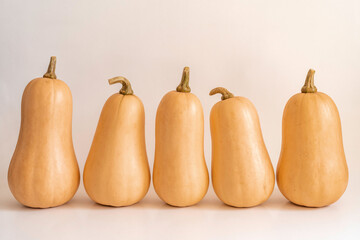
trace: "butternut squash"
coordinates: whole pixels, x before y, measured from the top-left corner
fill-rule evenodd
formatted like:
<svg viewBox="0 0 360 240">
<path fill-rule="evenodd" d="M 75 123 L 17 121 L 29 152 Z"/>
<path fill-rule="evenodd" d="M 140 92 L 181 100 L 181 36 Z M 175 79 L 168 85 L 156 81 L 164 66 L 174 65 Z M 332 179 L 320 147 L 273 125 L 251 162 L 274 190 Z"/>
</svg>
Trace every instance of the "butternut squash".
<svg viewBox="0 0 360 240">
<path fill-rule="evenodd" d="M 189 68 L 185 66 L 181 82 L 177 89 L 166 94 L 162 99 L 157 110 L 155 132 L 155 155 L 153 171 L 153 183 L 156 192 L 161 199 L 168 204 L 174 206 L 183 207 L 193 205 L 199 202 L 205 195 L 207 191 L 209 182 L 209 178 L 204 156 L 204 123 L 203 110 L 200 101 L 194 94 L 190 93 L 189 80 Z"/>
<path fill-rule="evenodd" d="M 150 182 L 150 174 L 146 150 L 145 139 L 145 117 L 143 104 L 139 98 L 134 95 L 129 81 L 123 77 L 116 77 L 109 80 L 109 84 L 121 83 L 122 87 L 119 93 L 114 94 L 108 98 L 102 110 L 96 131 L 87 160 L 85 165 L 83 179 L 85 188 L 87 193 L 91 199 L 99 204 L 118 207 L 131 205 L 136 203 L 142 199 L 146 194 L 149 188 Z"/>
<path fill-rule="evenodd" d="M 331 98 L 324 93 L 318 92 L 314 84 L 314 70 L 310 69 L 300 93 L 296 94 L 290 98 L 285 107 L 283 115 L 282 126 L 282 144 L 280 156 L 277 168 L 277 183 L 282 194 L 290 201 L 298 205 L 310 207 L 322 207 L 333 203 L 341 197 L 347 187 L 348 179 L 348 170 L 343 147 L 341 127 L 340 119 L 337 107 Z"/>
<path fill-rule="evenodd" d="M 266 201 L 270 196 L 273 190 L 275 182 L 275 177 L 273 167 L 270 158 L 263 140 L 260 124 L 257 112 L 254 106 L 247 98 L 234 96 L 231 92 L 224 88 L 219 87 L 211 90 L 210 95 L 218 93 L 222 94 L 222 100 L 213 106 L 210 115 L 210 123 L 212 142 L 212 183 L 216 194 L 225 204 L 236 207 L 250 207 L 258 205 Z"/>
<path fill-rule="evenodd" d="M 22 204 L 29 207 L 38 208 L 45 208 L 58 206 L 64 204 L 72 198 L 78 189 L 80 175 L 72 140 L 72 98 L 70 89 L 63 81 L 56 79 L 55 70 L 56 58 L 52 56 L 47 73 L 41 78 L 37 78 L 29 82 L 23 93 L 21 108 L 21 123 L 18 141 L 8 171 L 8 183 L 11 191 L 15 198 Z"/>
</svg>

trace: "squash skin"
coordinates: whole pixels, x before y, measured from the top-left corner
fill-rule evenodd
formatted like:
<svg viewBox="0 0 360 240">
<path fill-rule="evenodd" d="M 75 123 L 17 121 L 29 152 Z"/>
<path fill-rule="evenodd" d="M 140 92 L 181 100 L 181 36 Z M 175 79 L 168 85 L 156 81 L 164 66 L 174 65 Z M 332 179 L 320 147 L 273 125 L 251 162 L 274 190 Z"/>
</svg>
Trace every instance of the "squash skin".
<svg viewBox="0 0 360 240">
<path fill-rule="evenodd" d="M 260 204 L 264 202 L 269 198 L 273 191 L 275 180 L 274 170 L 263 139 L 259 120 L 257 112 L 254 106 L 247 98 L 241 97 L 232 97 L 214 104 L 210 114 L 210 124 L 212 140 L 212 182 L 214 190 L 219 199 L 228 205 L 235 207 L 252 207 Z"/>
<path fill-rule="evenodd" d="M 181 92 L 171 91 L 163 97 L 157 109 L 155 133 L 155 155 L 153 173 L 153 184 L 156 192 L 163 201 L 170 205 L 180 207 L 184 207 L 193 205 L 199 202 L 205 195 L 208 189 L 209 181 L 208 172 L 204 156 L 204 118 L 201 103 L 194 94 Z"/>
<path fill-rule="evenodd" d="M 110 96 L 103 107 L 90 151 L 85 165 L 83 179 L 85 188 L 87 193 L 91 199 L 99 204 L 118 207 L 131 205 L 136 203 L 142 199 L 148 191 L 151 179 L 146 150 L 145 139 L 145 117 L 143 104 L 137 96 L 133 95 L 123 95 L 118 93 Z"/>
<path fill-rule="evenodd" d="M 15 198 L 23 205 L 34 208 L 45 208 L 58 206 L 64 204 L 72 198 L 78 189 L 80 177 L 79 170 L 73 146 L 72 137 L 72 97 L 69 87 L 62 81 L 57 79 L 43 78 L 38 78 L 31 81 L 26 87 L 22 96 L 21 113 L 21 123 L 18 141 L 9 167 L 8 176 L 8 183 L 11 191 Z"/>
<path fill-rule="evenodd" d="M 282 145 L 281 152 L 277 168 L 277 183 L 282 194 L 290 201 L 298 205 L 310 207 L 321 207 L 329 205 L 337 201 L 345 191 L 348 183 L 348 170 L 343 145 L 340 119 L 337 107 L 331 98 L 327 95 L 320 92 L 314 93 L 299 93 L 290 98 L 285 107 L 283 115 L 282 138 Z"/>
</svg>

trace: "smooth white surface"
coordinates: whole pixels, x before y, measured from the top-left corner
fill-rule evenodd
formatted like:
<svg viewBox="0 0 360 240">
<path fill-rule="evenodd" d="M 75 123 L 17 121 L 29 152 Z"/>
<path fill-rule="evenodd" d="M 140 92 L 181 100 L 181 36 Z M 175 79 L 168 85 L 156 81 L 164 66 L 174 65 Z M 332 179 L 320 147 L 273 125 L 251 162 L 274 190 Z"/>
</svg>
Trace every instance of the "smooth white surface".
<svg viewBox="0 0 360 240">
<path fill-rule="evenodd" d="M 241 239 L 360 239 L 360 166 L 359 159 L 360 111 L 360 2 L 356 0 L 340 1 L 328 0 L 308 1 L 234 1 L 189 1 L 84 1 L 10 1 L 0 0 L 0 239 Z M 110 95 L 118 91 L 120 86 L 108 86 L 107 79 L 121 74 L 131 81 L 135 94 L 143 100 L 146 113 L 146 138 L 150 167 L 153 163 L 155 114 L 158 103 L 165 93 L 176 88 L 181 76 L 182 68 L 187 64 L 190 68 L 190 87 L 203 103 L 205 118 L 205 155 L 209 168 L 211 160 L 211 143 L 208 119 L 212 105 L 220 100 L 220 96 L 209 97 L 208 93 L 213 87 L 224 86 L 237 95 L 248 97 L 258 110 L 266 145 L 275 168 L 280 150 L 282 112 L 286 102 L 292 95 L 299 92 L 309 67 L 316 69 L 315 83 L 319 90 L 330 95 L 338 106 L 342 121 L 344 144 L 350 172 L 349 187 L 340 201 L 326 208 L 314 209 L 298 207 L 288 203 L 276 189 L 270 199 L 261 206 L 248 209 L 237 209 L 225 206 L 216 198 L 211 187 L 205 199 L 196 206 L 187 208 L 171 208 L 158 199 L 152 188 L 144 200 L 134 206 L 123 208 L 109 208 L 94 204 L 87 197 L 81 184 L 78 192 L 73 200 L 61 207 L 44 210 L 36 210 L 23 207 L 14 200 L 7 186 L 7 169 L 17 140 L 20 121 L 20 105 L 22 92 L 28 81 L 45 73 L 50 55 L 58 56 L 57 76 L 68 84 L 72 91 L 74 104 L 73 121 L 73 139 L 81 171 L 87 156 L 102 106 Z"/>
</svg>

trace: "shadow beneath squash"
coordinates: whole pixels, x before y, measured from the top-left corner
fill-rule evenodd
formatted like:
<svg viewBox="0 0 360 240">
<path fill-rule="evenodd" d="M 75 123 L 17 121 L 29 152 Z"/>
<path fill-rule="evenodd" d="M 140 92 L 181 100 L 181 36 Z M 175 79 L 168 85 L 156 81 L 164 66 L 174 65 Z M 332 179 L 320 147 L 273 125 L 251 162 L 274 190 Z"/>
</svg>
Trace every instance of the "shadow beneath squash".
<svg viewBox="0 0 360 240">
<path fill-rule="evenodd" d="M 217 198 L 214 192 L 210 190 L 203 200 L 193 206 L 183 207 L 176 207 L 168 205 L 159 198 L 152 189 L 151 189 L 144 199 L 139 202 L 129 206 L 119 207 L 107 206 L 96 203 L 89 198 L 84 191 L 78 192 L 73 199 L 63 205 L 51 208 L 43 209 L 30 208 L 22 205 L 15 200 L 10 194 L 9 196 L 3 195 L 0 199 L 0 210 L 3 211 L 43 211 L 55 209 L 78 209 L 102 211 L 125 211 L 132 210 L 130 211 L 145 210 L 186 211 L 190 210 L 203 211 L 247 211 L 276 210 L 283 211 L 281 210 L 292 211 L 314 211 L 321 208 L 312 208 L 296 205 L 290 202 L 282 196 L 278 189 L 275 189 L 272 195 L 266 202 L 257 206 L 245 208 L 241 208 L 230 206 L 225 204 Z"/>
</svg>

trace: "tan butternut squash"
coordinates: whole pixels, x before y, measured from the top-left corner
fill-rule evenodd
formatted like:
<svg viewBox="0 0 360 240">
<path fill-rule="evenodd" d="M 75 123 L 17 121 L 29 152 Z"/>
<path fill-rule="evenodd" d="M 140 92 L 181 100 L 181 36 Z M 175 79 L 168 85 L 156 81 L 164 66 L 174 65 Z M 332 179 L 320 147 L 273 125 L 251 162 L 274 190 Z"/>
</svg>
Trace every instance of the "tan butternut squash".
<svg viewBox="0 0 360 240">
<path fill-rule="evenodd" d="M 126 206 L 134 204 L 141 200 L 146 194 L 149 188 L 150 182 L 150 174 L 146 150 L 145 139 L 145 117 L 143 104 L 139 98 L 134 95 L 129 81 L 123 77 L 116 77 L 109 80 L 109 84 L 120 83 L 123 85 L 119 93 L 113 94 L 106 102 L 102 110 L 96 131 L 87 160 L 85 165 L 83 179 L 86 191 L 92 200 L 102 205 L 117 206 Z"/>
<path fill-rule="evenodd" d="M 283 115 L 282 128 L 282 146 L 279 160 L 277 168 L 277 183 L 280 190 L 287 199 L 295 204 L 310 207 L 322 207 L 333 203 L 341 197 L 347 187 L 348 179 L 348 170 L 343 147 L 340 117 L 336 106 L 332 99 L 324 93 L 318 92 L 314 84 L 314 70 L 310 69 L 305 80 L 305 84 L 299 93 L 290 98 L 285 107 Z"/>
<path fill-rule="evenodd" d="M 174 206 L 183 207 L 193 205 L 199 202 L 205 195 L 207 191 L 209 182 L 209 178 L 204 156 L 204 123 L 203 110 L 200 101 L 194 94 L 190 93 L 189 80 L 189 68 L 185 66 L 181 82 L 177 89 L 166 94 L 162 99 L 157 110 L 155 132 L 155 155 L 153 173 L 153 183 L 156 192 L 161 199 L 170 205 Z"/>
<path fill-rule="evenodd" d="M 37 78 L 31 81 L 26 87 L 22 96 L 21 113 L 21 123 L 18 141 L 9 167 L 8 176 L 8 183 L 11 191 L 15 198 L 21 203 L 26 206 L 36 208 L 45 208 L 58 206 L 63 204 L 70 200 L 74 195 L 79 185 L 79 170 L 73 146 L 72 137 L 72 96 L 69 88 L 63 81 L 56 79 L 55 71 L 56 57 L 51 57 L 48 72 L 41 78 Z"/>
<path fill-rule="evenodd" d="M 219 87 L 212 90 L 210 94 L 222 93 L 222 100 L 214 105 L 210 114 L 210 123 L 212 142 L 212 182 L 215 192 L 221 201 L 228 205 L 236 207 L 251 207 L 261 204 L 269 198 L 273 190 L 275 182 L 275 177 L 273 167 L 264 142 L 257 112 L 254 106 L 247 98 L 235 96 L 224 88 Z"/>
</svg>

